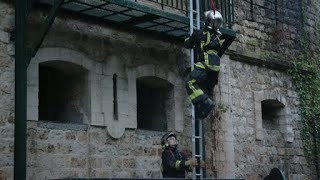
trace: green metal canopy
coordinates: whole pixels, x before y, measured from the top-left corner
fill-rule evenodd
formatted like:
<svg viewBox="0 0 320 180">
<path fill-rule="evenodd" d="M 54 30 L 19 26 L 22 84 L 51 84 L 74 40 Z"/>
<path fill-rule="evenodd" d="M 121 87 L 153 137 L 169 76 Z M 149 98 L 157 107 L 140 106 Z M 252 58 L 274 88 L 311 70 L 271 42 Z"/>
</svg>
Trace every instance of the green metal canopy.
<svg viewBox="0 0 320 180">
<path fill-rule="evenodd" d="M 131 29 L 141 30 L 145 32 L 155 33 L 168 36 L 170 38 L 178 39 L 182 39 L 188 35 L 189 31 L 189 19 L 186 15 L 181 12 L 181 15 L 179 15 L 163 10 L 148 6 L 132 0 L 66 0 L 61 7 L 66 10 L 79 13 L 97 18 L 110 24 L 126 28 Z M 235 38 L 235 32 L 227 29 L 221 28 L 221 32 L 225 33 L 226 35 Z M 49 0 L 39 0 L 38 2 L 44 4 L 53 5 L 55 1 Z"/>
</svg>

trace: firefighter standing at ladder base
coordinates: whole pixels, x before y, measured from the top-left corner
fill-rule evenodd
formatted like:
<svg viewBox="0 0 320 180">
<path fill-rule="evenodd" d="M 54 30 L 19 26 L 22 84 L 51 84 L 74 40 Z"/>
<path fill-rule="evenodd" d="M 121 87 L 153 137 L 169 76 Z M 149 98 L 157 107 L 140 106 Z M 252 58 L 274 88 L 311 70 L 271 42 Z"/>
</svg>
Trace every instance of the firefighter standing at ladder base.
<svg viewBox="0 0 320 180">
<path fill-rule="evenodd" d="M 162 154 L 162 158 L 161 171 L 164 179 L 165 178 L 185 178 L 185 175 L 186 171 L 191 171 L 193 166 L 198 166 L 199 164 L 203 167 L 204 167 L 204 163 L 202 160 L 200 163 L 195 159 L 188 160 L 185 154 L 178 149 L 177 147 L 178 145 L 176 137 L 177 137 L 175 133 L 173 132 L 167 132 L 161 139 L 161 145 L 163 150 Z"/>
<path fill-rule="evenodd" d="M 213 87 L 217 84 L 219 71 L 220 71 L 220 57 L 223 55 L 220 51 L 221 46 L 220 37 L 222 35 L 219 29 L 223 21 L 222 15 L 218 11 L 213 10 L 205 12 L 204 26 L 202 30 L 195 30 L 191 36 L 185 40 L 184 46 L 189 49 L 194 48 L 196 56 L 194 68 L 190 74 L 187 81 L 186 86 L 188 94 L 192 102 L 195 107 L 195 114 L 197 119 L 201 119 L 206 118 L 211 111 L 215 106 L 213 99 Z"/>
</svg>

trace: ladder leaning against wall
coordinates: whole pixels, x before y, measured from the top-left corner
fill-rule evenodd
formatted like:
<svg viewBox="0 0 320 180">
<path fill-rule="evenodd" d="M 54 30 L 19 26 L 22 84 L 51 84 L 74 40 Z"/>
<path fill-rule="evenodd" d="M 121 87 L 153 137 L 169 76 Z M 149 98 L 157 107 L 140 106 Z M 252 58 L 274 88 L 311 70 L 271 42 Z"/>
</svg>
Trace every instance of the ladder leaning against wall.
<svg viewBox="0 0 320 180">
<path fill-rule="evenodd" d="M 192 156 L 193 158 L 199 160 L 197 161 L 203 160 L 203 121 L 201 120 L 195 120 L 195 109 L 193 105 L 192 106 Z M 199 0 L 194 0 L 189 0 L 189 13 L 190 27 L 189 25 L 190 31 L 190 36 L 193 32 L 194 28 L 199 29 L 200 29 L 200 5 Z M 204 172 L 203 168 L 199 167 L 193 167 L 192 173 L 193 171 L 192 178 L 193 180 L 197 179 L 201 179 L 202 180 L 204 177 Z M 190 51 L 191 68 L 193 71 L 194 65 L 194 51 L 192 48 Z M 194 7 L 194 1 L 195 1 L 195 3 L 196 7 Z M 195 15 L 195 19 L 194 21 L 194 17 Z"/>
</svg>

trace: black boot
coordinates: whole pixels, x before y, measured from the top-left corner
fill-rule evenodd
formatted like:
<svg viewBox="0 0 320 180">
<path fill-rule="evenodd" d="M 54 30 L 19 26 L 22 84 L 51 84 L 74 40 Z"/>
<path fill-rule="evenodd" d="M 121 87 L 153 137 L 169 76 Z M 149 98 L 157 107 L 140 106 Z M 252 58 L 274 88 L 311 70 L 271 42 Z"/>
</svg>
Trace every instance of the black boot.
<svg viewBox="0 0 320 180">
<path fill-rule="evenodd" d="M 211 99 L 207 98 L 204 101 L 200 102 L 196 105 L 195 106 L 195 111 L 196 119 L 202 119 L 206 118 L 215 106 L 215 104 Z"/>
</svg>

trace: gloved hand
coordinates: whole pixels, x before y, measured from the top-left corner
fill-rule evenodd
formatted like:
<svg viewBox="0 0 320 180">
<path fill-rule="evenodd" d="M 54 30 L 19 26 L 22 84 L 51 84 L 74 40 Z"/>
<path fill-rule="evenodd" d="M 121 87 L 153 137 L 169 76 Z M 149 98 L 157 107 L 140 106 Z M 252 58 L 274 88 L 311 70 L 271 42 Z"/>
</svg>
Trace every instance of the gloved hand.
<svg viewBox="0 0 320 180">
<path fill-rule="evenodd" d="M 198 165 L 198 161 L 195 159 L 191 159 L 187 161 L 186 160 L 185 165 L 189 166 L 187 165 L 192 166 L 197 166 Z"/>
</svg>

